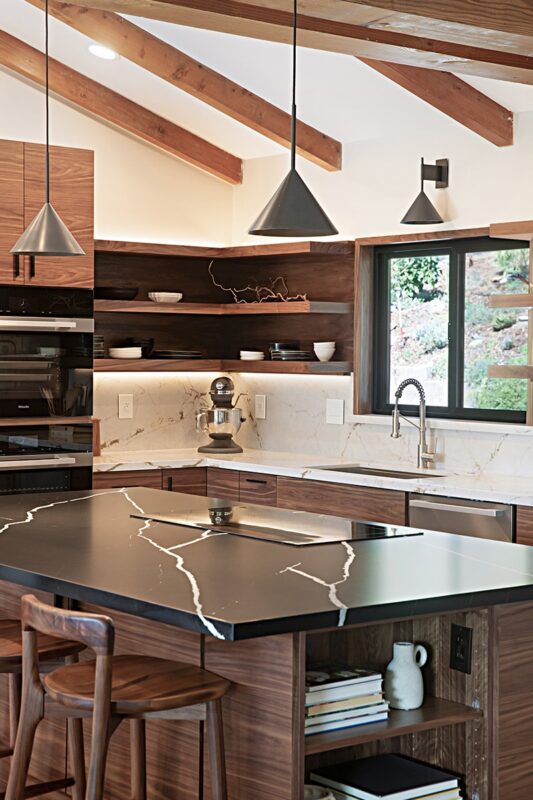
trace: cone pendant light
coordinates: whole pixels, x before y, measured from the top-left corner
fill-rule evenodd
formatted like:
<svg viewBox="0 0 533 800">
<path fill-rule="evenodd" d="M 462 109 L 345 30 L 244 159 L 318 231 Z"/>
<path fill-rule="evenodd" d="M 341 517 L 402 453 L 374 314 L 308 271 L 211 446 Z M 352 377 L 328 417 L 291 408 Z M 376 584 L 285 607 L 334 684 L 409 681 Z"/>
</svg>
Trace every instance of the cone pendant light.
<svg viewBox="0 0 533 800">
<path fill-rule="evenodd" d="M 419 193 L 401 221 L 402 224 L 412 224 L 416 225 L 429 224 L 442 224 L 444 220 L 431 202 L 424 190 L 424 182 L 427 180 L 435 182 L 437 188 L 446 188 L 448 184 L 449 163 L 447 159 L 441 159 L 437 161 L 435 165 L 431 165 L 425 164 L 423 157 L 421 160 L 421 188 Z"/>
<path fill-rule="evenodd" d="M 297 8 L 297 0 L 294 0 L 293 21 L 293 54 L 292 97 L 291 148 L 291 166 L 288 174 L 265 208 L 248 231 L 254 235 L 289 237 L 330 236 L 339 232 L 322 209 L 295 168 L 296 154 L 296 131 L 297 123 L 296 100 Z"/>
<path fill-rule="evenodd" d="M 48 0 L 45 1 L 45 82 L 46 116 L 45 181 L 45 203 L 41 210 L 28 226 L 10 252 L 16 255 L 39 256 L 81 256 L 85 253 L 50 203 L 50 164 L 49 141 L 49 65 L 48 42 Z"/>
</svg>

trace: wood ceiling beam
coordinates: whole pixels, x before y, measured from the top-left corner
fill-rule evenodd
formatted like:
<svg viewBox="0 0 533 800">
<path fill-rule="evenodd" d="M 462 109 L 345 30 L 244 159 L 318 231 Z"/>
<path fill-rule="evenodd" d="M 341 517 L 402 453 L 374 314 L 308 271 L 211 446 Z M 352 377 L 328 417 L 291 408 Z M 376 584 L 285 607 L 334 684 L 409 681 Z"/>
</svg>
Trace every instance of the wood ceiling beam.
<svg viewBox="0 0 533 800">
<path fill-rule="evenodd" d="M 51 92 L 90 113 L 227 182 L 233 184 L 242 183 L 242 161 L 238 158 L 100 84 L 92 80 L 54 59 L 50 59 L 50 88 Z M 0 65 L 9 69 L 37 84 L 44 85 L 45 54 L 0 29 Z"/>
<path fill-rule="evenodd" d="M 344 53 L 370 59 L 533 84 L 533 37 L 509 33 L 504 36 L 495 31 L 412 15 L 400 14 L 379 6 L 378 0 L 371 0 L 363 4 L 354 0 L 302 0 L 299 18 L 299 43 L 307 47 Z M 70 0 L 74 4 L 169 21 L 174 23 L 279 42 L 290 42 L 291 14 L 287 0 L 236 0 Z M 511 17 L 516 17 L 516 9 L 526 0 L 503 0 L 497 4 L 508 9 Z M 427 4 L 437 9 L 442 4 L 427 0 Z M 480 9 L 494 4 L 479 0 Z M 397 0 L 389 0 L 395 9 Z"/>
<path fill-rule="evenodd" d="M 499 147 L 513 145 L 513 113 L 453 74 L 427 69 L 360 58 L 362 62 L 458 122 Z"/>
<path fill-rule="evenodd" d="M 279 108 L 151 34 L 114 13 L 51 0 L 49 10 L 54 17 L 180 89 L 190 94 L 257 132 L 286 147 L 290 147 L 291 129 L 291 116 Z M 342 156 L 342 144 L 299 120 L 297 132 L 298 153 L 329 171 L 336 171 L 341 168 Z M 45 0 L 25 0 L 31 4 L 43 10 Z"/>
</svg>

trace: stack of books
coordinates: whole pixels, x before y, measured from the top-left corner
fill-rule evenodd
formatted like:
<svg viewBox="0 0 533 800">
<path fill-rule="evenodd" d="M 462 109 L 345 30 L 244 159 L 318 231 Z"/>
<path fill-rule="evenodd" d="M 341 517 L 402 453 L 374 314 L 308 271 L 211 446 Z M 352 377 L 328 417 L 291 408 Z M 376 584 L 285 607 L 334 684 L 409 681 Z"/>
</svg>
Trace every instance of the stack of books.
<svg viewBox="0 0 533 800">
<path fill-rule="evenodd" d="M 310 776 L 312 781 L 330 789 L 337 800 L 461 800 L 458 777 L 441 769 L 418 762 L 401 755 L 385 754 L 359 760 L 353 760 L 332 766 L 316 769 Z"/>
<path fill-rule="evenodd" d="M 309 668 L 306 673 L 305 735 L 309 735 L 386 720 L 388 716 L 388 703 L 383 699 L 382 686 L 383 680 L 382 675 L 378 672 L 330 664 Z"/>
</svg>

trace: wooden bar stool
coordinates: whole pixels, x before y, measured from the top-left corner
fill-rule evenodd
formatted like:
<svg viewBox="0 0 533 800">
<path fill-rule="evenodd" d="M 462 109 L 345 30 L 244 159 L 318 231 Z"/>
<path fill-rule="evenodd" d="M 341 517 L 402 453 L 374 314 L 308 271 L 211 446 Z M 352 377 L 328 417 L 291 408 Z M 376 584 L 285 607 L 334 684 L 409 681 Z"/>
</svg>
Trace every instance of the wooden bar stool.
<svg viewBox="0 0 533 800">
<path fill-rule="evenodd" d="M 23 650 L 20 620 L 6 619 L 0 621 L 0 674 L 7 674 L 9 682 L 9 713 L 10 747 L 0 749 L 0 758 L 12 756 L 18 727 L 21 702 L 21 679 Z M 74 772 L 74 777 L 39 783 L 25 787 L 24 797 L 33 797 L 75 785 L 75 800 L 83 800 L 85 789 L 85 771 L 83 757 L 83 737 L 81 720 L 68 720 L 70 753 Z M 68 641 L 41 634 L 37 640 L 36 645 L 41 671 L 46 671 L 58 667 L 58 662 L 75 663 L 79 652 L 86 648 L 77 641 Z M 4 793 L 0 793 L 0 798 L 4 798 Z"/>
<path fill-rule="evenodd" d="M 84 717 L 92 717 L 91 752 L 86 794 L 86 800 L 102 800 L 107 752 L 111 735 L 125 718 L 130 720 L 132 800 L 146 800 L 145 719 L 207 719 L 211 776 L 214 800 L 226 800 L 226 786 L 221 706 L 220 699 L 230 687 L 229 681 L 193 665 L 144 656 L 114 656 L 114 625 L 109 617 L 54 608 L 29 595 L 22 598 L 23 664 L 22 707 L 5 800 L 23 800 L 35 732 L 42 718 L 57 716 L 78 720 Z M 63 666 L 40 678 L 37 645 L 37 632 L 52 636 L 69 638 L 91 649 L 97 658 L 93 661 Z"/>
</svg>

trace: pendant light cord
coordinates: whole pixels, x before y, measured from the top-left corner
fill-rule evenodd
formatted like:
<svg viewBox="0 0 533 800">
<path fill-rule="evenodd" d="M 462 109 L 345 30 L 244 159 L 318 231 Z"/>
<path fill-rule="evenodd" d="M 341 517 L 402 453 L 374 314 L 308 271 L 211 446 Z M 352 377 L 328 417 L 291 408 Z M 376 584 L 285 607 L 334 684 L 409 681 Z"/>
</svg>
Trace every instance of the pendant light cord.
<svg viewBox="0 0 533 800">
<path fill-rule="evenodd" d="M 296 88 L 297 34 L 297 0 L 294 0 L 293 15 L 293 57 L 292 92 L 292 106 L 291 129 L 291 170 L 295 170 L 296 156 L 296 131 L 297 121 L 296 98 Z"/>
<path fill-rule="evenodd" d="M 46 119 L 45 127 L 46 131 L 45 162 L 45 191 L 46 203 L 50 203 L 50 165 L 49 142 L 49 47 L 48 43 L 49 33 L 48 31 L 49 23 L 48 0 L 45 0 L 45 77 Z"/>
</svg>

